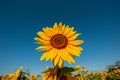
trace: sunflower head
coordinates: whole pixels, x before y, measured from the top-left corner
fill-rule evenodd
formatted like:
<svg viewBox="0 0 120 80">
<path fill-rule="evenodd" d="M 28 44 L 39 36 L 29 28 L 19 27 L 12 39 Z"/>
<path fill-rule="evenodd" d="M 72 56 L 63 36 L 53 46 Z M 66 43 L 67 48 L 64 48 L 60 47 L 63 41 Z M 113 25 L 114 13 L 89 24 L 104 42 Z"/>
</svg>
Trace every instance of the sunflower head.
<svg viewBox="0 0 120 80">
<path fill-rule="evenodd" d="M 58 49 L 61 49 L 66 47 L 68 42 L 67 38 L 61 34 L 57 34 L 53 36 L 52 36 L 50 41 L 52 46 Z"/>
<path fill-rule="evenodd" d="M 61 21 L 58 25 L 56 22 L 53 26 L 53 28 L 47 27 L 42 29 L 44 30 L 42 31 L 37 32 L 37 35 L 40 37 L 36 37 L 34 38 L 38 44 L 43 44 L 41 45 L 35 49 L 38 50 L 45 50 L 45 51 L 41 57 L 40 56 L 40 60 L 42 60 L 46 59 L 46 61 L 50 60 L 53 61 L 55 67 L 56 66 L 57 66 L 61 68 L 63 64 L 63 60 L 69 62 L 67 63 L 71 63 L 70 64 L 75 62 L 74 57 L 75 56 L 80 56 L 82 50 L 84 50 L 78 45 L 81 45 L 83 42 L 83 40 L 76 40 L 76 38 L 81 34 L 76 33 L 76 31 L 74 31 L 74 27 L 70 27 L 67 25 L 62 25 Z"/>
<path fill-rule="evenodd" d="M 80 70 L 80 66 L 78 64 L 75 68 L 76 71 L 79 71 Z"/>
<path fill-rule="evenodd" d="M 36 74 L 32 74 L 30 77 L 30 80 L 35 80 L 37 76 Z"/>
</svg>

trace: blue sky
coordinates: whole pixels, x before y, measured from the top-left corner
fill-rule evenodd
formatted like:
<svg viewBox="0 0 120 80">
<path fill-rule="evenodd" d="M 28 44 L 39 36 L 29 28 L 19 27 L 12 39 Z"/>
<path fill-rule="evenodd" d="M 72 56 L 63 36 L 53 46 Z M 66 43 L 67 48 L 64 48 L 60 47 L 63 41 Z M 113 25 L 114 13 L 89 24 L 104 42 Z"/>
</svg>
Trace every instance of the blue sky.
<svg viewBox="0 0 120 80">
<path fill-rule="evenodd" d="M 37 36 L 36 33 L 41 30 L 42 30 L 43 27 L 48 26 L 52 27 L 55 21 L 56 22 L 61 22 L 64 24 L 71 25 L 69 26 L 74 26 L 76 31 L 83 34 L 77 38 L 85 41 L 86 42 L 82 45 L 81 45 L 84 49 L 80 57 L 75 57 L 77 63 L 70 65 L 67 63 L 64 64 L 67 66 L 73 66 L 78 65 L 85 66 L 87 70 L 96 71 L 106 70 L 105 69 L 106 65 L 111 64 L 113 64 L 115 61 L 120 60 L 120 4 L 119 6 L 120 2 L 119 0 L 42 0 L 44 1 L 38 0 L 0 0 L 0 58 L 0 75 L 2 74 L 6 74 L 11 73 L 15 71 L 19 68 L 20 65 L 22 65 L 24 71 L 28 69 L 30 69 L 31 73 L 33 73 L 40 74 L 42 70 L 44 70 L 46 65 L 51 66 L 53 65 L 50 61 L 46 62 L 44 61 L 40 61 L 39 58 L 43 52 L 39 52 L 35 51 L 35 48 L 40 45 L 35 44 L 35 42 L 33 38 Z"/>
</svg>

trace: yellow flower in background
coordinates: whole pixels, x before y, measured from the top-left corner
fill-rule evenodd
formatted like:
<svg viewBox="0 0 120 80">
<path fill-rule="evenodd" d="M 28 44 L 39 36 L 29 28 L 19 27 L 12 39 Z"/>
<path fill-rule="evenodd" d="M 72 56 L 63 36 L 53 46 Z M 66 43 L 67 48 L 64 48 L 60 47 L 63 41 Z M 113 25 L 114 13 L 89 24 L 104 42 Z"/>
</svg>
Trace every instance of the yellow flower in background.
<svg viewBox="0 0 120 80">
<path fill-rule="evenodd" d="M 82 77 L 82 80 L 87 80 L 86 77 Z"/>
<path fill-rule="evenodd" d="M 45 73 L 42 79 L 43 80 L 54 80 L 54 74 L 51 70 L 50 72 Z M 60 76 L 59 75 L 60 79 L 58 80 L 74 80 L 72 76 L 69 74 L 65 74 Z"/>
<path fill-rule="evenodd" d="M 9 77 L 7 78 L 10 78 L 12 80 L 17 80 L 17 79 L 20 75 L 22 71 L 23 67 L 21 66 L 20 65 L 20 69 L 18 69 L 15 73 L 9 74 L 8 75 Z"/>
<path fill-rule="evenodd" d="M 54 80 L 54 74 L 52 72 L 49 72 L 45 73 L 45 74 L 42 79 L 43 80 Z"/>
<path fill-rule="evenodd" d="M 108 75 L 107 72 L 100 72 L 100 75 L 103 80 L 105 80 L 106 76 Z"/>
<path fill-rule="evenodd" d="M 35 80 L 37 76 L 35 75 L 37 74 L 33 74 L 30 76 L 30 80 Z"/>
<path fill-rule="evenodd" d="M 75 70 L 80 70 L 80 66 L 78 64 L 75 68 Z"/>
<path fill-rule="evenodd" d="M 120 69 L 117 69 L 118 73 L 120 73 Z"/>
<path fill-rule="evenodd" d="M 74 40 L 81 34 L 76 33 L 76 31 L 74 31 L 74 27 L 70 27 L 67 25 L 62 25 L 61 21 L 59 24 L 55 23 L 53 27 L 53 28 L 48 27 L 44 28 L 43 27 L 43 31 L 40 31 L 36 34 L 40 37 L 35 37 L 34 39 L 36 40 L 38 44 L 43 44 L 41 45 L 37 48 L 35 49 L 38 50 L 45 50 L 45 51 L 41 57 L 40 56 L 40 60 L 42 60 L 46 59 L 46 61 L 50 60 L 53 61 L 55 67 L 57 65 L 61 68 L 63 64 L 63 60 L 68 62 L 69 64 L 74 63 L 75 63 L 74 56 L 80 56 L 82 50 L 83 50 L 79 45 L 83 43 L 83 41 L 81 40 Z"/>
<path fill-rule="evenodd" d="M 46 70 L 49 70 L 50 67 L 48 66 L 46 66 Z"/>
<path fill-rule="evenodd" d="M 2 76 L 2 80 L 7 80 L 7 77 L 9 76 Z"/>
<path fill-rule="evenodd" d="M 24 67 L 20 66 L 20 69 L 19 69 L 15 72 L 2 77 L 2 80 L 17 80 L 17 79 L 20 75 L 22 71 L 22 68 Z"/>
<path fill-rule="evenodd" d="M 85 69 L 84 65 L 82 68 L 82 71 L 86 70 Z"/>
<path fill-rule="evenodd" d="M 118 73 L 117 69 L 112 72 L 117 73 Z"/>
<path fill-rule="evenodd" d="M 93 73 L 89 71 L 88 70 L 87 74 L 90 75 Z"/>
</svg>

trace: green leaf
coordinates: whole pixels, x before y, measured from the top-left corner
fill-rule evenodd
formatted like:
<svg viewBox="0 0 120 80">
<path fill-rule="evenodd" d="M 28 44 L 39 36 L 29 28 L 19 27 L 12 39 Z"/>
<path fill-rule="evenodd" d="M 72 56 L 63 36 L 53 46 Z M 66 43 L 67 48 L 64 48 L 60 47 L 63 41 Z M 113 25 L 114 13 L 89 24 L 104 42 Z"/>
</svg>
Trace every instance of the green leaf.
<svg viewBox="0 0 120 80">
<path fill-rule="evenodd" d="M 75 69 L 71 67 L 63 67 L 61 70 L 61 75 L 68 73 L 71 74 L 71 72 L 75 71 Z"/>
</svg>

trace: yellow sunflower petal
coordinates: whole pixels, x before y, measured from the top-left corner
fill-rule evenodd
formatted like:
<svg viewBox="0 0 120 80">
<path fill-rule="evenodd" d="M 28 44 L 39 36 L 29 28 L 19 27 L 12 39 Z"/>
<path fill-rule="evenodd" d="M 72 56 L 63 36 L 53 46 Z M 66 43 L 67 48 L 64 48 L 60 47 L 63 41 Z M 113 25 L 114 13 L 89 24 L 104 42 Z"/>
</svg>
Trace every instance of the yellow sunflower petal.
<svg viewBox="0 0 120 80">
<path fill-rule="evenodd" d="M 68 39 L 69 41 L 72 40 L 76 39 L 80 34 L 75 34 L 69 38 Z"/>
<path fill-rule="evenodd" d="M 51 37 L 53 36 L 53 29 L 51 28 L 45 27 L 47 28 L 43 28 L 44 33 L 48 36 Z"/>
<path fill-rule="evenodd" d="M 66 25 L 62 25 L 61 21 L 59 24 L 59 29 L 58 34 L 62 34 L 64 32 L 65 26 Z"/>
<path fill-rule="evenodd" d="M 53 55 L 51 57 L 51 61 L 55 58 L 57 54 L 57 51 L 54 47 L 53 51 Z"/>
<path fill-rule="evenodd" d="M 71 27 L 69 32 L 73 32 L 74 31 L 74 27 Z M 67 36 L 69 34 L 68 32 Z"/>
<path fill-rule="evenodd" d="M 69 62 L 67 55 L 66 54 L 67 52 L 63 49 L 62 49 L 58 51 L 58 54 L 60 54 L 61 58 L 66 61 L 70 63 L 72 62 L 70 60 Z"/>
<path fill-rule="evenodd" d="M 58 65 L 61 69 L 62 68 L 63 62 L 64 61 L 60 58 Z"/>
<path fill-rule="evenodd" d="M 51 58 L 54 53 L 53 50 L 54 52 L 54 48 L 50 49 L 52 50 L 47 51 L 46 57 L 46 61 L 48 61 L 50 58 L 51 60 Z"/>
<path fill-rule="evenodd" d="M 64 34 L 63 33 L 65 29 L 65 24 L 64 26 L 63 24 L 62 29 L 60 34 Z"/>
<path fill-rule="evenodd" d="M 58 29 L 58 27 L 57 23 L 54 23 L 53 27 L 54 29 Z"/>
<path fill-rule="evenodd" d="M 48 45 L 44 46 L 40 46 L 35 49 L 38 50 L 42 50 L 40 49 L 44 50 L 48 50 L 52 48 L 52 46 Z"/>
<path fill-rule="evenodd" d="M 40 58 L 40 60 L 44 60 L 46 57 L 46 61 L 48 61 L 51 57 L 53 53 L 51 53 L 52 51 L 52 49 L 51 49 L 47 51 L 43 53 L 43 54 Z"/>
<path fill-rule="evenodd" d="M 48 44 L 46 45 L 50 44 L 50 41 L 46 40 L 44 40 L 40 38 L 35 37 L 34 40 L 36 40 L 38 44 Z"/>
<path fill-rule="evenodd" d="M 68 34 L 70 30 L 69 26 L 66 26 L 64 31 L 63 34 L 64 35 Z"/>
<path fill-rule="evenodd" d="M 73 31 L 75 32 L 71 31 L 65 36 L 68 38 L 72 36 L 77 32 Z"/>
<path fill-rule="evenodd" d="M 44 52 L 40 58 L 40 60 L 44 60 L 46 57 L 46 51 L 45 54 Z"/>
<path fill-rule="evenodd" d="M 68 53 L 67 56 L 68 56 L 70 61 L 73 63 L 75 63 L 75 61 L 73 57 L 74 56 L 70 56 L 72 55 Z"/>
<path fill-rule="evenodd" d="M 68 60 L 72 62 L 73 63 L 75 63 L 75 61 L 73 57 L 68 53 L 67 56 L 70 58 Z"/>
<path fill-rule="evenodd" d="M 50 40 L 50 36 L 49 38 L 45 33 L 40 31 L 41 32 L 36 33 L 43 39 L 46 40 Z"/>
<path fill-rule="evenodd" d="M 59 25 L 59 27 L 63 28 L 62 27 L 62 22 L 60 22 Z"/>
<path fill-rule="evenodd" d="M 79 56 L 82 50 L 82 48 L 78 46 L 76 46 L 68 45 L 66 48 L 66 49 L 70 54 L 74 55 Z"/>
<path fill-rule="evenodd" d="M 72 36 L 77 32 L 75 30 L 74 32 L 74 27 L 70 28 L 70 29 L 68 33 L 69 34 L 64 35 L 68 38 Z"/>
<path fill-rule="evenodd" d="M 60 54 L 57 54 L 57 55 L 54 60 L 54 65 L 55 67 L 58 63 L 60 58 Z"/>
<path fill-rule="evenodd" d="M 58 34 L 59 28 L 58 24 L 56 22 L 53 27 L 54 36 L 56 34 Z"/>
<path fill-rule="evenodd" d="M 72 40 L 74 41 L 69 41 L 68 44 L 75 45 L 79 45 L 83 43 L 85 41 L 81 40 Z"/>
<path fill-rule="evenodd" d="M 68 47 L 66 47 L 66 49 L 69 53 L 73 55 L 80 56 L 80 51 L 76 51 Z"/>
<path fill-rule="evenodd" d="M 75 60 L 72 58 L 74 57 L 70 57 L 72 56 L 64 49 L 62 49 L 60 55 L 61 53 L 61 57 L 64 61 L 65 59 L 70 65 L 72 61 L 74 64 Z"/>
<path fill-rule="evenodd" d="M 78 50 L 82 51 L 83 49 L 81 47 L 77 46 L 69 45 L 68 43 L 67 47 L 71 47 L 70 48 L 77 51 Z"/>
</svg>

